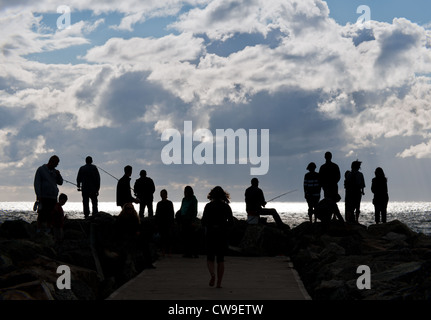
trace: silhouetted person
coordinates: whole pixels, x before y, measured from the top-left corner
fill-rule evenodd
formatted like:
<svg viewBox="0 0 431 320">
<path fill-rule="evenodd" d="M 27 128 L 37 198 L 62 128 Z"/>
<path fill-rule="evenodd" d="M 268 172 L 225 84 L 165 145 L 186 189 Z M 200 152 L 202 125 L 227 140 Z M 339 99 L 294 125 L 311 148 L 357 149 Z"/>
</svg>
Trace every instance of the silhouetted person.
<svg viewBox="0 0 431 320">
<path fill-rule="evenodd" d="M 320 185 L 324 192 L 324 197 L 335 198 L 338 194 L 338 183 L 341 177 L 340 172 L 338 165 L 332 162 L 332 156 L 331 152 L 326 152 L 325 155 L 326 162 L 320 167 L 319 172 Z"/>
<path fill-rule="evenodd" d="M 52 220 L 53 234 L 56 241 L 56 242 L 60 243 L 63 241 L 64 237 L 64 232 L 63 230 L 65 217 L 63 208 L 62 208 L 65 204 L 67 202 L 68 198 L 66 194 L 61 193 L 58 198 L 58 202 L 57 203 L 54 207 L 52 216 Z"/>
<path fill-rule="evenodd" d="M 387 183 L 387 179 L 382 168 L 378 167 L 375 171 L 375 176 L 372 180 L 371 190 L 374 194 L 373 203 L 375 210 L 375 220 L 376 224 L 381 223 L 379 222 L 386 223 L 387 221 L 387 207 L 389 199 Z"/>
<path fill-rule="evenodd" d="M 325 198 L 319 202 L 317 206 L 315 211 L 315 215 L 325 226 L 329 225 L 329 224 L 333 218 L 344 223 L 344 220 L 340 213 L 337 203 L 341 199 L 339 195 L 338 194 L 333 198 L 328 198 L 330 197 Z"/>
<path fill-rule="evenodd" d="M 130 165 L 127 165 L 124 169 L 124 173 L 123 177 L 118 180 L 116 192 L 116 198 L 117 206 L 123 207 L 126 203 L 139 203 L 139 199 L 137 199 L 132 196 L 130 184 L 131 177 L 133 169 Z"/>
<path fill-rule="evenodd" d="M 360 212 L 360 205 L 362 196 L 364 193 L 365 183 L 363 174 L 358 170 L 360 170 L 361 162 L 357 160 L 352 162 L 351 167 L 351 172 L 347 175 L 345 183 L 346 193 L 346 212 L 353 213 L 355 220 L 354 222 L 358 223 Z"/>
<path fill-rule="evenodd" d="M 132 239 L 137 238 L 140 234 L 140 220 L 138 215 L 132 203 L 125 203 L 122 207 L 121 211 L 117 218 L 117 225 L 120 233 L 123 237 Z"/>
<path fill-rule="evenodd" d="M 172 201 L 168 200 L 168 195 L 167 190 L 164 189 L 160 191 L 160 195 L 162 200 L 157 203 L 156 207 L 155 218 L 157 226 L 158 231 L 160 235 L 161 242 L 162 256 L 167 252 L 169 255 L 171 249 L 173 236 L 174 218 L 175 215 L 174 208 Z"/>
<path fill-rule="evenodd" d="M 252 178 L 251 182 L 251 186 L 246 189 L 245 194 L 246 209 L 247 215 L 247 222 L 250 224 L 257 224 L 261 215 L 271 215 L 275 221 L 277 225 L 281 228 L 285 226 L 276 210 L 271 208 L 264 208 L 267 203 L 264 196 L 263 191 L 258 187 L 259 183 L 258 178 Z"/>
<path fill-rule="evenodd" d="M 176 216 L 178 217 L 181 228 L 181 233 L 183 242 L 184 250 L 184 257 L 189 258 L 197 258 L 198 256 L 197 252 L 196 233 L 194 222 L 198 212 L 198 202 L 194 194 L 194 189 L 190 186 L 186 186 L 184 189 L 184 197 L 182 200 L 181 206 Z"/>
<path fill-rule="evenodd" d="M 78 191 L 82 191 L 83 212 L 86 219 L 90 214 L 89 202 L 91 198 L 92 208 L 92 214 L 93 216 L 97 215 L 98 211 L 98 198 L 100 187 L 100 175 L 97 167 L 93 163 L 93 159 L 89 155 L 86 159 L 86 164 L 79 169 L 77 176 L 77 183 Z"/>
<path fill-rule="evenodd" d="M 122 244 L 122 251 L 123 259 L 127 262 L 127 254 L 131 252 L 139 251 L 143 253 L 143 268 L 155 268 L 152 264 L 152 259 L 148 240 L 146 235 L 144 234 L 140 219 L 132 203 L 125 203 L 122 208 L 122 210 L 117 218 L 118 237 L 117 241 Z"/>
<path fill-rule="evenodd" d="M 63 179 L 59 171 L 55 169 L 58 165 L 60 161 L 59 156 L 54 155 L 49 159 L 48 163 L 41 166 L 36 170 L 34 181 L 34 188 L 37 200 L 39 204 L 37 223 L 38 225 L 38 231 L 48 231 L 52 220 L 52 212 L 57 202 L 57 198 L 59 190 L 57 185 L 63 185 Z"/>
<path fill-rule="evenodd" d="M 155 186 L 153 180 L 147 176 L 146 170 L 140 170 L 140 178 L 135 181 L 134 187 L 134 191 L 136 196 L 139 200 L 140 205 L 139 214 L 140 217 L 144 217 L 145 207 L 149 208 L 148 209 L 148 216 L 153 218 L 153 195 L 155 191 Z"/>
<path fill-rule="evenodd" d="M 345 195 L 345 218 L 346 222 L 353 223 L 355 222 L 355 216 L 352 210 L 354 209 L 350 207 L 349 191 L 347 190 L 348 186 L 348 179 L 350 175 L 351 171 L 349 170 L 348 169 L 345 173 L 344 177 L 345 177 L 344 181 Z"/>
<path fill-rule="evenodd" d="M 216 278 L 215 269 L 215 260 L 217 263 L 217 288 L 221 288 L 221 285 L 224 273 L 224 260 L 228 247 L 228 237 L 229 225 L 233 224 L 233 216 L 232 211 L 229 205 L 229 194 L 223 190 L 220 186 L 215 186 L 210 192 L 207 197 L 210 201 L 204 208 L 202 219 L 202 226 L 205 227 L 205 233 L 207 257 L 207 267 L 210 274 L 210 280 L 209 285 L 214 286 Z"/>
<path fill-rule="evenodd" d="M 308 205 L 308 214 L 311 223 L 312 221 L 312 217 L 314 213 L 316 207 L 320 199 L 321 188 L 319 181 L 319 175 L 316 171 L 315 173 L 316 165 L 314 162 L 310 162 L 306 169 L 310 171 L 304 175 L 304 195 Z M 315 220 L 316 222 L 316 217 Z"/>
</svg>

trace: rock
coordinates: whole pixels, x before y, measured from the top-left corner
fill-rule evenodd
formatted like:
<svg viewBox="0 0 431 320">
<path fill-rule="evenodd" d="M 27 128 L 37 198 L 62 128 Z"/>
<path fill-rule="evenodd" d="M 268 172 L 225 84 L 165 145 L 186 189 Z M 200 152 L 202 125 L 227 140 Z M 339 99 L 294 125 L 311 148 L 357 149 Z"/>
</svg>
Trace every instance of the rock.
<svg viewBox="0 0 431 320">
<path fill-rule="evenodd" d="M 0 237 L 8 238 L 21 239 L 26 239 L 33 238 L 36 234 L 36 229 L 30 224 L 25 221 L 20 219 L 21 220 L 8 220 L 3 222 L 0 226 Z"/>
<path fill-rule="evenodd" d="M 243 237 L 239 245 L 244 255 L 257 256 L 265 256 L 284 255 L 288 250 L 288 236 L 281 230 L 275 227 L 263 225 L 249 225 L 246 229 Z"/>
<path fill-rule="evenodd" d="M 431 298 L 431 237 L 413 232 L 403 222 L 397 221 L 366 227 L 361 225 L 332 223 L 327 227 L 319 223 L 305 222 L 294 228 L 278 229 L 275 224 L 249 225 L 244 221 L 236 220 L 229 234 L 230 254 L 252 256 L 288 255 L 311 297 L 316 300 L 402 300 Z M 153 217 L 142 219 L 141 237 L 125 237 L 118 235 L 115 216 L 103 212 L 91 219 L 70 219 L 65 222 L 64 230 L 65 238 L 62 243 L 56 243 L 50 235 L 35 233 L 36 226 L 23 221 L 4 223 L 0 226 L 0 299 L 29 300 L 35 299 L 76 300 L 99 300 L 107 297 L 122 284 L 134 277 L 157 258 L 157 247 L 152 241 L 155 228 Z M 71 273 L 71 289 L 58 289 L 56 283 L 59 276 L 56 271 L 59 265 L 69 265 Z M 357 280 L 361 275 L 356 272 L 361 264 L 370 268 L 371 289 L 359 290 Z M 181 252 L 181 242 L 179 229 L 176 225 L 174 232 L 174 253 Z M 196 233 L 203 254 L 203 230 L 200 226 Z"/>
<path fill-rule="evenodd" d="M 126 242 L 118 243 L 116 228 L 116 217 L 106 213 L 102 212 L 97 216 L 91 219 L 66 219 L 64 226 L 64 240 L 57 244 L 52 236 L 41 233 L 36 233 L 36 225 L 21 221 L 4 222 L 0 228 L 0 298 L 5 299 L 20 299 L 93 300 L 102 299 L 108 296 L 119 286 L 138 274 L 145 266 L 147 257 L 138 247 Z M 70 267 L 71 279 L 71 289 L 58 289 L 56 281 L 61 276 L 57 272 L 57 268 L 62 265 Z M 117 255 L 112 255 L 106 259 L 103 255 L 105 249 L 112 245 Z M 41 293 L 40 288 L 45 290 L 45 296 Z M 150 252 L 149 259 L 153 259 Z"/>
<path fill-rule="evenodd" d="M 293 229 L 290 234 L 291 245 L 289 255 L 309 294 L 314 300 L 393 300 L 428 299 L 431 295 L 431 244 L 429 236 L 415 233 L 400 221 L 395 220 L 385 224 L 369 226 L 332 224 L 327 228 L 307 222 Z M 359 289 L 356 282 L 362 274 L 357 272 L 360 265 L 369 266 L 371 289 Z"/>
</svg>

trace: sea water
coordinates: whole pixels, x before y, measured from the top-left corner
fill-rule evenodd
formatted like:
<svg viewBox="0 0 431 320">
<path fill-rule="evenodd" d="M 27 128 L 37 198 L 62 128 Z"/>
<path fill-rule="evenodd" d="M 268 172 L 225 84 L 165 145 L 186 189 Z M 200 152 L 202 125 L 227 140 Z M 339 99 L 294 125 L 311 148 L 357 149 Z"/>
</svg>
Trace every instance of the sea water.
<svg viewBox="0 0 431 320">
<path fill-rule="evenodd" d="M 431 203 L 425 202 L 389 202 L 388 207 L 387 222 L 396 219 L 404 223 L 414 231 L 426 234 L 431 236 Z M 272 202 L 267 204 L 266 208 L 275 208 L 280 215 L 281 219 L 292 228 L 304 222 L 309 220 L 307 212 L 308 208 L 306 202 Z M 22 219 L 28 222 L 36 221 L 37 217 L 37 213 L 33 211 L 34 202 L 0 202 L 0 224 L 6 220 Z M 374 206 L 370 203 L 364 201 L 361 205 L 361 214 L 359 219 L 360 223 L 367 226 L 375 223 L 374 220 Z M 68 202 L 63 207 L 64 211 L 68 218 L 75 219 L 83 218 L 82 207 L 82 202 Z M 234 216 L 238 219 L 246 219 L 245 206 L 245 202 L 231 202 L 231 206 Z M 103 211 L 113 215 L 118 215 L 121 209 L 112 202 L 99 202 L 99 211 Z M 203 210 L 206 202 L 199 202 L 198 207 L 198 217 L 202 217 Z M 339 201 L 338 205 L 343 216 L 344 216 L 344 203 Z M 179 210 L 181 202 L 173 202 L 175 210 Z M 273 222 L 272 217 L 268 215 L 268 222 Z M 140 206 L 135 204 L 135 208 L 138 210 Z M 154 211 L 156 206 L 156 202 L 153 203 Z"/>
</svg>

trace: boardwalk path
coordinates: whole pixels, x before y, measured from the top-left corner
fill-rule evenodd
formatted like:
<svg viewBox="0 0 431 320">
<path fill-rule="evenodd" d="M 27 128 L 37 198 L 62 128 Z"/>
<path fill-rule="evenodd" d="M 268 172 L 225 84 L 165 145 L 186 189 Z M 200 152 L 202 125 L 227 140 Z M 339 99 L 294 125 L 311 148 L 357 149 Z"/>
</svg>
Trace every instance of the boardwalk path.
<svg viewBox="0 0 431 320">
<path fill-rule="evenodd" d="M 218 288 L 208 286 L 209 274 L 206 267 L 206 258 L 202 256 L 196 259 L 183 258 L 178 254 L 158 260 L 155 265 L 157 269 L 147 269 L 113 293 L 107 300 L 309 300 L 310 298 L 292 265 L 287 257 L 226 257 L 225 268 L 225 274 L 223 279 L 222 288 Z"/>
</svg>

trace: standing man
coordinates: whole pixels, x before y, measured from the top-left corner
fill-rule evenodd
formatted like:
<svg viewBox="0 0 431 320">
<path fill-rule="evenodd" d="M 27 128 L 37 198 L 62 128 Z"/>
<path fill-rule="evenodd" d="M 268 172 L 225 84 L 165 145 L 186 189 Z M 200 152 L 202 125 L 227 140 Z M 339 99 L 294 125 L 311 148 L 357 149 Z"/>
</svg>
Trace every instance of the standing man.
<svg viewBox="0 0 431 320">
<path fill-rule="evenodd" d="M 247 222 L 250 224 L 258 224 L 260 215 L 271 215 L 274 219 L 278 227 L 282 228 L 285 226 L 280 217 L 276 209 L 270 208 L 264 208 L 267 203 L 265 200 L 263 192 L 258 186 L 259 182 L 257 178 L 252 178 L 250 187 L 246 189 L 245 193 L 245 197 L 247 217 Z"/>
<path fill-rule="evenodd" d="M 345 184 L 346 192 L 346 203 L 345 201 L 346 209 L 346 219 L 349 222 L 354 222 L 359 223 L 358 221 L 360 213 L 360 205 L 362 197 L 364 194 L 365 182 L 363 174 L 359 171 L 362 162 L 357 160 L 352 162 L 350 174 L 347 175 Z M 350 216 L 347 215 L 347 212 L 350 213 Z"/>
<path fill-rule="evenodd" d="M 155 191 L 155 186 L 153 180 L 147 176 L 146 170 L 140 170 L 140 178 L 136 180 L 134 186 L 134 190 L 135 194 L 140 201 L 139 217 L 144 218 L 145 207 L 149 208 L 148 209 L 148 216 L 153 218 L 153 195 Z"/>
<path fill-rule="evenodd" d="M 324 198 L 330 198 L 334 201 L 338 196 L 338 183 L 341 177 L 340 172 L 339 166 L 331 161 L 332 160 L 332 156 L 331 152 L 326 152 L 325 155 L 326 163 L 321 166 L 319 170 L 319 174 L 320 184 L 324 192 Z"/>
<path fill-rule="evenodd" d="M 77 183 L 78 191 L 82 191 L 83 210 L 85 218 L 88 218 L 90 214 L 89 202 L 91 198 L 92 206 L 92 216 L 94 217 L 98 212 L 98 198 L 100 187 L 100 175 L 98 170 L 96 166 L 92 164 L 93 160 L 91 156 L 86 157 L 86 164 L 79 169 L 77 177 Z"/>
<path fill-rule="evenodd" d="M 118 180 L 116 192 L 116 198 L 117 206 L 123 207 L 126 203 L 139 203 L 139 199 L 134 198 L 131 193 L 130 180 L 131 180 L 132 170 L 133 170 L 131 166 L 127 165 L 124 169 L 124 173 L 123 177 Z"/>
<path fill-rule="evenodd" d="M 59 171 L 55 169 L 58 165 L 60 161 L 59 156 L 54 155 L 49 159 L 48 163 L 41 166 L 36 170 L 34 181 L 34 188 L 37 200 L 39 204 L 37 223 L 38 225 L 38 231 L 44 230 L 42 231 L 48 232 L 52 221 L 52 213 L 57 202 L 57 198 L 59 190 L 57 185 L 63 185 L 63 179 Z"/>
</svg>

